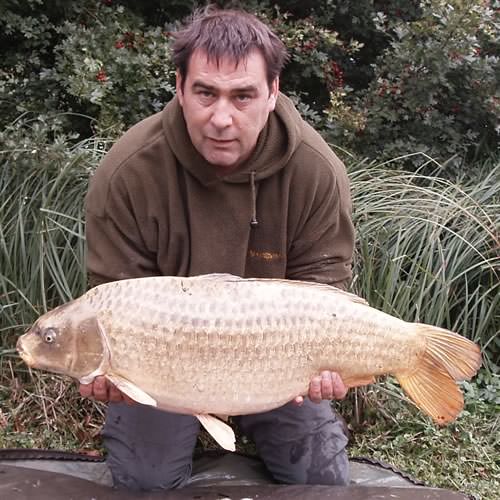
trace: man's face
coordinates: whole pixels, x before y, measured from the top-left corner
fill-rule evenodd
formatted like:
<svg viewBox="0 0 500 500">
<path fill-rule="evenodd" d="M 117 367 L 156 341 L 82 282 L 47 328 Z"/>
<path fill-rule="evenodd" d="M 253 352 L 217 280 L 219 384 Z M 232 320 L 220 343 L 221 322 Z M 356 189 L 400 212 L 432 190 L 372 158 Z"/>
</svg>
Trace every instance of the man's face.
<svg viewBox="0 0 500 500">
<path fill-rule="evenodd" d="M 275 105 L 278 92 L 278 78 L 272 83 L 271 90 L 267 84 L 265 61 L 261 53 L 256 50 L 250 53 L 247 59 L 242 61 L 236 66 L 231 59 L 222 59 L 218 64 L 214 61 L 207 62 L 206 52 L 195 50 L 190 59 L 186 77 L 183 87 L 181 76 L 177 72 L 177 94 L 185 119 L 190 137 L 194 146 L 207 161 L 223 171 L 230 171 L 243 163 L 251 154 L 256 144 L 258 137 Z"/>
</svg>

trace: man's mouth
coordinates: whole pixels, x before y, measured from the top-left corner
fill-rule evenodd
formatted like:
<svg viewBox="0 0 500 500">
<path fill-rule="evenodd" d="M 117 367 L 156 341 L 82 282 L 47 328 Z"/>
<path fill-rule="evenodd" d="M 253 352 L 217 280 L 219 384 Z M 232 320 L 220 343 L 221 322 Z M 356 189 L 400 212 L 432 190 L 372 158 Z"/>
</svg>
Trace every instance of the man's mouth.
<svg viewBox="0 0 500 500">
<path fill-rule="evenodd" d="M 222 139 L 210 138 L 209 136 L 209 140 L 216 144 L 221 145 L 226 145 L 230 144 L 236 140 L 234 139 Z"/>
</svg>

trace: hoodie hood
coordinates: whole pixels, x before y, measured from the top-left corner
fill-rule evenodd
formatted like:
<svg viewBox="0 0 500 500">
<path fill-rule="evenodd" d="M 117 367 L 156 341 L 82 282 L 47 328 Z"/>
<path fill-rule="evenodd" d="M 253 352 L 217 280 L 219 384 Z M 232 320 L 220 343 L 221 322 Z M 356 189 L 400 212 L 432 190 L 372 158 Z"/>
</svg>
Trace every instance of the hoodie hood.
<svg viewBox="0 0 500 500">
<path fill-rule="evenodd" d="M 205 186 L 222 181 L 234 183 L 245 183 L 258 181 L 272 175 L 281 169 L 288 163 L 301 141 L 302 137 L 302 120 L 290 99 L 280 93 L 277 100 L 275 110 L 270 113 L 267 123 L 259 135 L 255 148 L 249 159 L 235 170 L 224 176 L 218 176 L 213 165 L 207 162 L 193 145 L 189 136 L 181 107 L 176 97 L 168 103 L 163 113 L 162 122 L 163 130 L 170 147 L 179 163 Z"/>
</svg>

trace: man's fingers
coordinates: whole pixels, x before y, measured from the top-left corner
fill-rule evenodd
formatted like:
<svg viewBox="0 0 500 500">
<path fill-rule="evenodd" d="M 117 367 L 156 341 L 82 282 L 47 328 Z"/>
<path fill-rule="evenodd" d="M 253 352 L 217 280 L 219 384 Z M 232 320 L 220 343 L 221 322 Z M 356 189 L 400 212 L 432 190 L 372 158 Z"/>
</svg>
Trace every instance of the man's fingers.
<svg viewBox="0 0 500 500">
<path fill-rule="evenodd" d="M 331 375 L 333 392 L 333 396 L 336 400 L 340 400 L 345 398 L 347 394 L 348 389 L 343 382 L 339 374 L 334 371 Z"/>
<path fill-rule="evenodd" d="M 130 405 L 134 405 L 138 403 L 127 395 L 123 393 L 121 393 L 122 397 L 126 404 Z"/>
<path fill-rule="evenodd" d="M 109 400 L 108 382 L 105 378 L 100 376 L 101 377 L 96 377 L 93 383 L 93 388 L 94 398 L 99 401 L 105 402 Z"/>
<path fill-rule="evenodd" d="M 293 403 L 297 406 L 301 407 L 304 401 L 304 398 L 301 396 L 297 396 L 293 401 Z"/>
<path fill-rule="evenodd" d="M 89 398 L 93 396 L 93 385 L 92 383 L 90 384 L 80 384 L 79 389 L 80 394 L 82 397 Z"/>
<path fill-rule="evenodd" d="M 97 376 L 91 384 L 80 384 L 79 389 L 80 395 L 83 397 L 93 398 L 98 401 L 105 402 L 119 402 L 124 401 L 129 404 L 135 404 L 135 401 L 120 391 L 115 385 L 111 383 L 103 376 Z"/>
<path fill-rule="evenodd" d="M 119 402 L 123 400 L 124 398 L 122 392 L 118 389 L 113 384 L 109 384 L 109 401 L 112 402 Z"/>
<path fill-rule="evenodd" d="M 311 380 L 309 390 L 309 399 L 313 402 L 318 403 L 324 400 L 330 400 L 334 399 L 338 400 L 343 399 L 346 395 L 348 390 L 341 378 L 340 375 L 335 372 L 323 371 L 320 376 L 316 376 Z"/>
<path fill-rule="evenodd" d="M 332 373 L 328 371 L 323 371 L 321 374 L 321 391 L 322 399 L 328 399 L 330 400 L 334 398 L 334 384 L 332 378 Z"/>
<path fill-rule="evenodd" d="M 322 398 L 321 391 L 321 382 L 322 378 L 317 376 L 312 379 L 310 383 L 309 392 L 309 396 L 310 400 L 316 403 L 317 403 L 321 402 Z"/>
</svg>

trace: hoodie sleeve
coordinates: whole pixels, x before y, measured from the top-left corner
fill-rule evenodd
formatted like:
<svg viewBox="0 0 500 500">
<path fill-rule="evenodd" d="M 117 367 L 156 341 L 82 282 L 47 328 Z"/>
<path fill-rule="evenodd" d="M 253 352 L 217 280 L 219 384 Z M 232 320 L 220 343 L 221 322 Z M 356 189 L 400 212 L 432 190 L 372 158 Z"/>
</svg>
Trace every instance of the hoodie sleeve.
<svg viewBox="0 0 500 500">
<path fill-rule="evenodd" d="M 139 206 L 135 206 L 133 198 L 129 195 L 130 191 L 127 180 L 119 175 L 108 177 L 106 169 L 98 170 L 92 180 L 85 201 L 87 253 L 87 268 L 89 275 L 90 286 L 96 286 L 106 282 L 124 279 L 158 275 L 158 271 L 153 242 L 155 231 L 151 226 L 151 222 L 141 214 L 144 210 Z"/>
<path fill-rule="evenodd" d="M 332 154 L 332 159 L 322 157 L 316 158 L 314 164 L 318 167 L 313 169 L 309 168 L 302 170 L 294 197 L 294 206 L 302 207 L 298 215 L 291 219 L 294 223 L 294 227 L 289 229 L 290 235 L 287 268 L 287 278 L 325 283 L 346 289 L 352 277 L 352 261 L 354 246 L 354 229 L 351 217 L 351 201 L 349 183 L 345 168 L 341 161 Z"/>
</svg>

